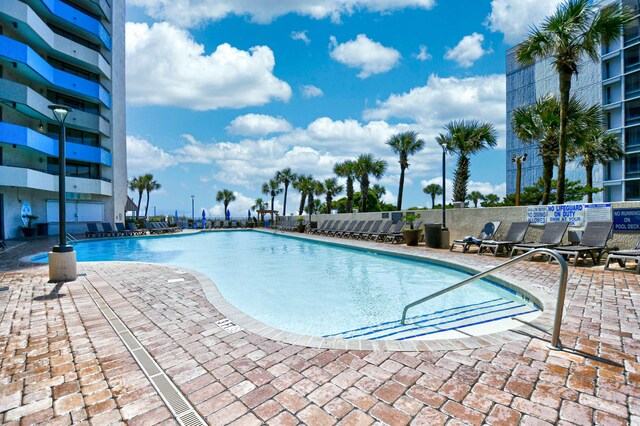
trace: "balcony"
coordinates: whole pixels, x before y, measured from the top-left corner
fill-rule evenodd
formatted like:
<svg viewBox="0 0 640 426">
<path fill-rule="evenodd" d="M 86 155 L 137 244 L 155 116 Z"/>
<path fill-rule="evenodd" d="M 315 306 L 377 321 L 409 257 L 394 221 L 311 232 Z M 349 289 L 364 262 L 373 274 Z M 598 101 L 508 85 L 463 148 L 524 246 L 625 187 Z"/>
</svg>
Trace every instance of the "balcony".
<svg viewBox="0 0 640 426">
<path fill-rule="evenodd" d="M 0 167 L 0 180 L 3 186 L 10 186 L 56 192 L 58 191 L 58 176 L 45 171 L 23 167 L 17 167 L 2 164 Z M 108 196 L 112 196 L 112 184 L 101 179 L 89 179 L 77 177 L 67 177 L 66 182 L 67 189 L 80 194 L 94 194 Z"/>
<path fill-rule="evenodd" d="M 25 127 L 3 122 L 0 122 L 0 142 L 28 148 L 54 157 L 58 157 L 58 141 L 31 129 Z M 66 158 L 74 160 L 105 165 L 111 168 L 112 162 L 112 154 L 101 148 L 83 145 L 74 143 L 66 142 Z M 5 155 L 8 155 L 5 151 Z"/>
<path fill-rule="evenodd" d="M 0 62 L 5 61 L 12 62 L 16 68 L 20 65 L 26 68 L 21 72 L 29 77 L 40 80 L 76 95 L 81 95 L 81 97 L 87 97 L 100 102 L 108 108 L 111 108 L 111 99 L 110 95 L 104 87 L 97 83 L 82 78 L 55 68 L 48 63 L 30 47 L 13 39 L 0 35 Z"/>
</svg>

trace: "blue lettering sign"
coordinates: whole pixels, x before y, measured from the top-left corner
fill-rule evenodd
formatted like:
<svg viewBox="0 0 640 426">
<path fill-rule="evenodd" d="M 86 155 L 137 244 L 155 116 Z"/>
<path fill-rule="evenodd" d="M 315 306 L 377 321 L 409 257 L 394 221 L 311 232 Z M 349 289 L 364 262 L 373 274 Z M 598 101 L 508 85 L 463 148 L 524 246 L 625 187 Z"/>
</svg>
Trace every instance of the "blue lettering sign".
<svg viewBox="0 0 640 426">
<path fill-rule="evenodd" d="M 640 208 L 623 208 L 621 209 L 614 209 L 613 212 L 614 232 L 640 232 Z"/>
</svg>

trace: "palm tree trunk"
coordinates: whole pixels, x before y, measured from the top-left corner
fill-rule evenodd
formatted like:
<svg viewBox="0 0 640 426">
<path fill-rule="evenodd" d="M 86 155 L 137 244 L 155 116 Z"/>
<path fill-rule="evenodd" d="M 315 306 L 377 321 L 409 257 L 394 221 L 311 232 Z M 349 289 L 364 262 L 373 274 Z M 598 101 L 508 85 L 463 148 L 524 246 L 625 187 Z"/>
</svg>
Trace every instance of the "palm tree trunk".
<svg viewBox="0 0 640 426">
<path fill-rule="evenodd" d="M 226 217 L 228 209 L 228 204 L 230 203 L 225 202 L 223 203 L 224 207 L 224 216 L 226 220 Z"/>
<path fill-rule="evenodd" d="M 556 204 L 564 204 L 565 194 L 565 170 L 566 166 L 567 136 L 568 112 L 571 84 L 571 79 L 572 73 L 569 71 L 560 70 L 559 75 L 560 105 L 560 124 L 559 147 L 558 172 L 558 177 L 556 195 Z"/>
<path fill-rule="evenodd" d="M 313 192 L 310 192 L 308 196 L 308 205 L 309 217 L 309 221 L 311 221 L 311 216 L 313 213 L 314 205 L 314 201 Z"/>
<path fill-rule="evenodd" d="M 587 199 L 588 203 L 592 203 L 593 201 L 593 192 L 592 194 L 591 190 L 593 187 L 593 180 L 592 176 L 593 172 L 593 165 L 587 165 L 586 167 L 585 165 L 586 175 L 586 185 L 589 191 L 587 196 L 588 200 Z"/>
<path fill-rule="evenodd" d="M 348 213 L 352 213 L 353 211 L 353 199 L 354 193 L 353 182 L 353 178 L 348 176 L 346 184 L 347 200 L 346 212 Z"/>
<path fill-rule="evenodd" d="M 306 193 L 301 193 L 301 199 L 299 207 L 299 215 L 302 215 L 304 211 L 304 208 L 306 200 Z"/>
<path fill-rule="evenodd" d="M 283 212 L 283 216 L 286 216 L 287 197 L 288 188 L 288 185 L 289 184 L 285 183 L 284 188 L 284 199 Z"/>
<path fill-rule="evenodd" d="M 330 214 L 332 214 L 331 213 L 332 196 L 327 194 L 326 198 L 327 213 Z"/>
<path fill-rule="evenodd" d="M 435 202 L 436 194 L 434 193 L 431 194 L 432 204 L 432 209 L 435 209 Z"/>
<path fill-rule="evenodd" d="M 146 191 L 146 198 L 145 215 L 145 219 L 146 219 L 148 215 L 148 211 L 150 195 L 150 191 Z"/>
<path fill-rule="evenodd" d="M 466 202 L 468 180 L 469 178 L 469 166 L 470 162 L 468 156 L 462 154 L 458 156 L 457 165 L 454 175 L 454 189 L 453 191 L 454 201 L 462 202 Z"/>
<path fill-rule="evenodd" d="M 271 200 L 271 221 L 273 221 L 273 215 L 274 201 L 275 195 L 272 195 Z"/>
<path fill-rule="evenodd" d="M 141 203 L 143 192 L 144 191 L 139 191 L 139 200 L 137 206 L 136 216 L 136 220 L 139 220 L 140 212 Z"/>
<path fill-rule="evenodd" d="M 554 163 L 552 158 L 543 157 L 543 171 L 542 176 L 543 184 L 542 205 L 548 205 L 550 200 L 551 183 L 553 176 L 553 171 Z"/>
<path fill-rule="evenodd" d="M 362 178 L 361 189 L 361 212 L 366 212 L 367 201 L 369 189 L 369 182 L 367 177 L 366 176 Z"/>
<path fill-rule="evenodd" d="M 397 208 L 398 210 L 402 210 L 403 189 L 405 176 L 405 168 L 401 166 L 401 171 L 399 183 L 398 197 L 397 202 Z"/>
</svg>

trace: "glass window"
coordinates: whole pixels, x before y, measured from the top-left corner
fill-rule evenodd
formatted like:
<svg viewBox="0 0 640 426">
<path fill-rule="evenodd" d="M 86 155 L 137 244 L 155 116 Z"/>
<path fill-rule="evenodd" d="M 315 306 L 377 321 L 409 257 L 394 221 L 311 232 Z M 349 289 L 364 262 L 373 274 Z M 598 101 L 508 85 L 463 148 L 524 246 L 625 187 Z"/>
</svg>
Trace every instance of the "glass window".
<svg viewBox="0 0 640 426">
<path fill-rule="evenodd" d="M 626 98 L 632 98 L 636 97 L 640 95 L 640 73 L 636 73 L 625 76 L 625 94 Z"/>
<path fill-rule="evenodd" d="M 100 179 L 99 170 L 99 166 L 96 164 L 80 162 L 71 160 L 66 160 L 66 176 L 93 179 Z M 59 170 L 58 165 L 58 159 L 53 157 L 48 157 L 47 164 L 47 171 L 48 173 L 57 175 Z"/>
<path fill-rule="evenodd" d="M 640 44 L 635 46 L 631 47 L 624 50 L 625 72 L 630 72 L 636 70 L 640 68 Z"/>
<path fill-rule="evenodd" d="M 635 201 L 640 200 L 640 181 L 626 181 L 625 184 L 625 200 L 630 201 Z"/>
<path fill-rule="evenodd" d="M 69 64 L 52 57 L 48 57 L 47 60 L 49 64 L 58 69 L 93 82 L 99 83 L 99 75 Z"/>
<path fill-rule="evenodd" d="M 639 39 L 640 35 L 639 20 L 636 18 L 624 26 L 624 41 L 625 45 L 627 45 L 635 42 Z"/>
<path fill-rule="evenodd" d="M 630 154 L 625 157 L 625 174 L 626 178 L 640 178 L 640 154 Z"/>
<path fill-rule="evenodd" d="M 53 103 L 66 105 L 75 110 L 79 110 L 96 115 L 100 114 L 99 113 L 99 107 L 97 104 L 93 103 L 80 99 L 72 97 L 53 91 L 49 90 L 47 93 L 47 99 Z"/>
<path fill-rule="evenodd" d="M 636 13 L 639 11 L 640 7 L 640 1 L 638 0 L 623 0 L 623 5 L 629 8 L 635 13 Z"/>
<path fill-rule="evenodd" d="M 76 129 L 66 128 L 66 141 L 68 142 L 85 145 L 96 147 L 100 147 L 99 135 L 93 133 L 81 131 Z M 47 135 L 52 138 L 57 140 L 59 136 L 59 125 L 48 124 L 47 129 Z"/>
<path fill-rule="evenodd" d="M 625 151 L 631 151 L 640 150 L 640 125 L 635 127 L 629 127 L 625 129 Z"/>
<path fill-rule="evenodd" d="M 640 100 L 633 100 L 635 101 L 626 102 L 625 105 L 626 116 L 625 120 L 627 125 L 635 124 L 640 123 Z"/>
</svg>

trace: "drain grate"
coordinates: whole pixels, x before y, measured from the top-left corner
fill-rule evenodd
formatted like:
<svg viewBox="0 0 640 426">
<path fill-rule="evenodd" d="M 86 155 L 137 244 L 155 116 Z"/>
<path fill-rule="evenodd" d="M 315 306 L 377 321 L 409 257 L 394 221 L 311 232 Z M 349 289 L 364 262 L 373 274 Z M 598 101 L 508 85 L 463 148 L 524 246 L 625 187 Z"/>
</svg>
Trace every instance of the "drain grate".
<svg viewBox="0 0 640 426">
<path fill-rule="evenodd" d="M 205 421 L 195 410 L 195 409 L 178 389 L 131 332 L 109 307 L 102 297 L 89 281 L 84 280 L 83 285 L 112 327 L 116 332 L 147 377 L 148 377 L 162 399 L 173 414 L 180 425 L 187 426 L 197 426 L 206 425 Z"/>
</svg>

